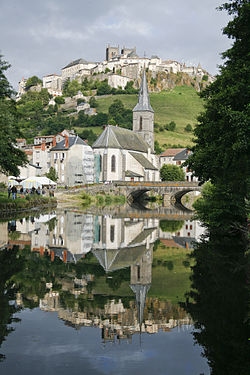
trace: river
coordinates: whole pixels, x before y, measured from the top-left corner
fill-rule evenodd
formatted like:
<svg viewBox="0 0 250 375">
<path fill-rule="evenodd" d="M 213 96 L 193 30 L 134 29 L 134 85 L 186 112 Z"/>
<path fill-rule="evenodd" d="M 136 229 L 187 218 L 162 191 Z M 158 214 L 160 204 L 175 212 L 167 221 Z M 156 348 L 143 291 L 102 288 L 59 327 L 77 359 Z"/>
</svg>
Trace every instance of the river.
<svg viewBox="0 0 250 375">
<path fill-rule="evenodd" d="M 127 374 L 189 375 L 210 374 L 209 365 L 204 355 L 204 348 L 197 342 L 197 334 L 201 333 L 202 327 L 195 324 L 187 296 L 191 289 L 191 268 L 195 261 L 189 256 L 194 244 L 200 241 L 204 229 L 190 211 L 169 211 L 157 217 L 155 210 L 144 211 L 128 208 L 119 210 L 110 208 L 102 212 L 82 212 L 79 208 L 71 209 L 62 208 L 46 213 L 38 213 L 0 223 L 0 261 L 1 267 L 0 290 L 0 371 L 1 375 L 30 374 Z"/>
</svg>

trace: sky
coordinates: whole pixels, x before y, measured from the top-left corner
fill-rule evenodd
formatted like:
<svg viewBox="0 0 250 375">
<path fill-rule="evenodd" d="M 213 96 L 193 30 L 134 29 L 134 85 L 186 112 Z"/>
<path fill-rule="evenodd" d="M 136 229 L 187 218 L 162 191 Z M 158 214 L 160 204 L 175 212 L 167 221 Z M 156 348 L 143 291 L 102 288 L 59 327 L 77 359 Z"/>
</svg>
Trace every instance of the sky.
<svg viewBox="0 0 250 375">
<path fill-rule="evenodd" d="M 106 44 L 130 47 L 136 47 L 138 56 L 148 56 L 157 55 L 163 59 L 170 59 L 184 62 L 188 65 L 198 65 L 198 63 L 211 74 L 218 74 L 218 65 L 222 63 L 220 53 L 230 47 L 231 41 L 221 32 L 230 19 L 226 11 L 220 12 L 215 9 L 224 1 L 216 0 L 72 0 L 0 0 L 0 52 L 11 65 L 6 74 L 8 79 L 16 90 L 21 77 L 28 78 L 35 75 L 41 78 L 45 75 L 55 73 L 60 74 L 61 69 L 74 59 L 83 58 L 89 61 L 104 61 Z"/>
</svg>

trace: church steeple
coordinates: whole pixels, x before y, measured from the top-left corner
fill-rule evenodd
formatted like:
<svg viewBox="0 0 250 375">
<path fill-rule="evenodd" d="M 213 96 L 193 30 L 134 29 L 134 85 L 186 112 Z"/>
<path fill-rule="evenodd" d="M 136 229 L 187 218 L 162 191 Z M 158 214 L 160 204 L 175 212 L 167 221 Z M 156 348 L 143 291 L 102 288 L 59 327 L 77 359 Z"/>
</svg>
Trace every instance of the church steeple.
<svg viewBox="0 0 250 375">
<path fill-rule="evenodd" d="M 138 97 L 138 102 L 133 110 L 133 131 L 139 133 L 148 144 L 152 152 L 154 152 L 154 111 L 150 104 L 148 90 L 146 74 L 145 69 L 143 71 L 140 89 Z"/>
<path fill-rule="evenodd" d="M 136 106 L 134 107 L 133 112 L 140 111 L 149 111 L 154 113 L 154 112 L 150 104 L 148 90 L 146 74 L 145 69 L 144 69 L 142 77 L 140 89 L 139 93 L 138 102 Z"/>
</svg>

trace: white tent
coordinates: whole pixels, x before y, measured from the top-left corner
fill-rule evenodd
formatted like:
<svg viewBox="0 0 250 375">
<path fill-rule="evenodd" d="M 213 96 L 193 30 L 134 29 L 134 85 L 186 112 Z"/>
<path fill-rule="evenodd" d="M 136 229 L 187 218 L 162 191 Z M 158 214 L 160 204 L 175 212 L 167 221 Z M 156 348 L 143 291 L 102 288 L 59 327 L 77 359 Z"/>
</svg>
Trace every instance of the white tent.
<svg viewBox="0 0 250 375">
<path fill-rule="evenodd" d="M 15 185 L 19 185 L 19 183 L 20 182 L 16 181 L 16 177 L 14 176 L 9 176 L 8 179 L 8 186 L 12 186 L 11 187 Z"/>
<path fill-rule="evenodd" d="M 26 189 L 31 189 L 32 187 L 39 188 L 37 187 L 43 188 L 41 187 L 47 186 L 56 187 L 57 184 L 53 181 L 50 179 L 46 177 L 37 177 L 33 176 L 35 177 L 29 177 L 21 182 L 21 185 Z"/>
</svg>

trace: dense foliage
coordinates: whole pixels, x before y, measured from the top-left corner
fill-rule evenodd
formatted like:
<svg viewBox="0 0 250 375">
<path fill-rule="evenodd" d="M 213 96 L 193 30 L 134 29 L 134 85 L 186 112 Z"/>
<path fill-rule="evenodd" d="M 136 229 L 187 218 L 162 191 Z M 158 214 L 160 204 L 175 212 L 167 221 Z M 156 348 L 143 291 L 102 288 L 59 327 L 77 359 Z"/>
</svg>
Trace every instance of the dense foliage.
<svg viewBox="0 0 250 375">
<path fill-rule="evenodd" d="M 0 55 L 0 151 L 1 149 L 0 158 L 0 172 L 9 175 L 19 175 L 19 171 L 18 167 L 24 165 L 26 162 L 26 156 L 23 151 L 22 151 L 16 147 L 16 138 L 20 138 L 22 135 L 19 128 L 17 124 L 17 117 L 16 106 L 14 101 L 11 97 L 13 91 L 5 75 L 5 71 L 11 66 L 5 62 Z"/>
<path fill-rule="evenodd" d="M 168 164 L 164 164 L 160 170 L 160 176 L 163 182 L 164 181 L 184 181 L 185 179 L 185 174 L 181 167 L 174 165 Z"/>
<path fill-rule="evenodd" d="M 201 94 L 205 101 L 205 112 L 200 115 L 199 122 L 194 131 L 196 138 L 192 156 L 188 160 L 187 164 L 195 171 L 195 175 L 202 181 L 211 180 L 213 184 L 224 185 L 230 191 L 241 195 L 243 200 L 247 193 L 249 142 L 249 103 L 250 99 L 249 86 L 249 74 L 250 4 L 248 0 L 237 0 L 222 5 L 220 9 L 225 9 L 233 18 L 224 29 L 224 33 L 230 38 L 234 40 L 232 47 L 222 54 L 225 61 L 220 68 L 220 73 L 217 77 L 216 81 L 212 84 Z"/>
</svg>

